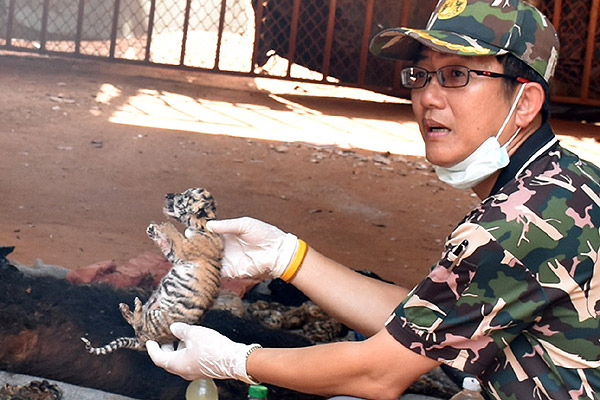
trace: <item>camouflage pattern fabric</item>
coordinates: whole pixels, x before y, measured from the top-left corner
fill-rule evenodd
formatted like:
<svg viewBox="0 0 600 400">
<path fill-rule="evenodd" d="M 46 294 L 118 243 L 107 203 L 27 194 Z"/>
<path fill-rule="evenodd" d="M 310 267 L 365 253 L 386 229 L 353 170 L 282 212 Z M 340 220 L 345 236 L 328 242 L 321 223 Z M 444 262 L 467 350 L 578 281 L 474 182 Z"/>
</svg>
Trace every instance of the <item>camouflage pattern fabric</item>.
<svg viewBox="0 0 600 400">
<path fill-rule="evenodd" d="M 600 169 L 582 160 L 556 143 L 544 154 L 528 165 L 518 177 L 509 182 L 470 213 L 448 237 L 444 254 L 428 275 L 397 308 L 386 324 L 388 331 L 400 342 L 414 351 L 479 377 L 483 383 L 485 396 L 495 399 L 595 399 L 600 387 Z"/>
<path fill-rule="evenodd" d="M 558 37 L 553 26 L 541 12 L 526 2 L 518 0 L 440 0 L 435 8 L 425 29 L 393 28 L 382 31 L 373 38 L 370 45 L 371 52 L 378 56 L 395 59 L 414 60 L 420 48 L 421 44 L 440 52 L 469 56 L 499 55 L 511 53 L 523 61 L 542 76 L 548 83 L 552 78 L 558 58 L 559 44 Z"/>
</svg>

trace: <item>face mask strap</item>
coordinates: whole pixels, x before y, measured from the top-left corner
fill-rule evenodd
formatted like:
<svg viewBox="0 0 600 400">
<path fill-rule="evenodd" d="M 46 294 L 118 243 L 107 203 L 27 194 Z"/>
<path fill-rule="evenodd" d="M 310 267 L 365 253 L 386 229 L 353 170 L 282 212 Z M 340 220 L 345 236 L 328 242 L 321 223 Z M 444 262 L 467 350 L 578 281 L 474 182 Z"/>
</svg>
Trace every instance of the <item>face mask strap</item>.
<svg viewBox="0 0 600 400">
<path fill-rule="evenodd" d="M 499 130 L 494 138 L 498 139 L 501 134 L 504 130 L 507 124 L 516 108 L 518 102 L 525 88 L 526 83 L 523 83 L 520 88 L 516 98 L 515 99 L 512 104 L 508 114 Z M 509 144 L 520 130 L 520 127 L 510 140 L 505 145 L 505 146 Z"/>
<path fill-rule="evenodd" d="M 521 130 L 521 127 L 519 127 L 515 132 L 511 138 L 503 145 L 502 146 L 502 147 L 507 148 L 510 144 L 516 137 Z"/>
</svg>

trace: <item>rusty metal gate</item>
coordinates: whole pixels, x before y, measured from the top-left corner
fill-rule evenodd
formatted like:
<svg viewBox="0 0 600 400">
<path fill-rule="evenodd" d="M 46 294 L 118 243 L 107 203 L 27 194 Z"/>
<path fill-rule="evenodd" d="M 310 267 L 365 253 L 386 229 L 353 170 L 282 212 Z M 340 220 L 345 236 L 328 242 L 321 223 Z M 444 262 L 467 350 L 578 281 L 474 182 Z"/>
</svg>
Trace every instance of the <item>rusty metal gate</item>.
<svg viewBox="0 0 600 400">
<path fill-rule="evenodd" d="M 256 76 L 270 76 L 280 78 L 359 86 L 405 96 L 406 92 L 399 86 L 399 71 L 401 63 L 374 57 L 368 53 L 369 38 L 380 29 L 401 25 L 419 27 L 424 25 L 437 0 L 0 0 L 0 49 L 91 58 Z M 562 47 L 553 92 L 554 101 L 600 105 L 600 43 L 599 16 L 600 0 L 530 0 L 550 17 L 560 36 Z"/>
<path fill-rule="evenodd" d="M 554 81 L 553 98 L 556 101 L 600 106 L 600 0 L 538 0 L 532 2 L 540 8 L 550 18 L 556 29 L 561 43 L 561 49 Z"/>
</svg>

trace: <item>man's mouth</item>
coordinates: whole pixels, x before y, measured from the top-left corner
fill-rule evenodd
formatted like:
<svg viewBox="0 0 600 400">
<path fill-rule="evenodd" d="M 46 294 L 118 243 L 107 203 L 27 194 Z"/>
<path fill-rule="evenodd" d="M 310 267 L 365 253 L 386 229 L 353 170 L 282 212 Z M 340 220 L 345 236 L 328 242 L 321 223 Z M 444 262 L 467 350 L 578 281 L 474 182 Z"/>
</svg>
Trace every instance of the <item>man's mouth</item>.
<svg viewBox="0 0 600 400">
<path fill-rule="evenodd" d="M 429 130 L 430 132 L 435 133 L 444 133 L 449 132 L 449 129 L 444 127 L 430 127 Z"/>
<path fill-rule="evenodd" d="M 443 136 L 449 134 L 451 130 L 447 127 L 435 121 L 426 121 L 424 124 L 426 135 L 429 137 L 438 137 Z"/>
</svg>

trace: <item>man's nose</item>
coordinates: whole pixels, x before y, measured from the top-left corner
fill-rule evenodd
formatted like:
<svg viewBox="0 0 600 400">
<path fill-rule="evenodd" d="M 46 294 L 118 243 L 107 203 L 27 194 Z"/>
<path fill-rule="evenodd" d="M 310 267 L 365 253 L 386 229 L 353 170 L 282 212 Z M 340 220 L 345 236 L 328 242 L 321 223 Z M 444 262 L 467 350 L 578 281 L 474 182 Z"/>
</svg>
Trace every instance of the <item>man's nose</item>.
<svg viewBox="0 0 600 400">
<path fill-rule="evenodd" d="M 418 89 L 419 93 L 419 101 L 421 102 L 422 106 L 430 108 L 433 107 L 438 108 L 442 108 L 445 104 L 445 93 L 444 89 L 439 82 L 435 73 L 429 73 L 428 77 L 428 81 L 424 87 L 420 89 Z"/>
</svg>

